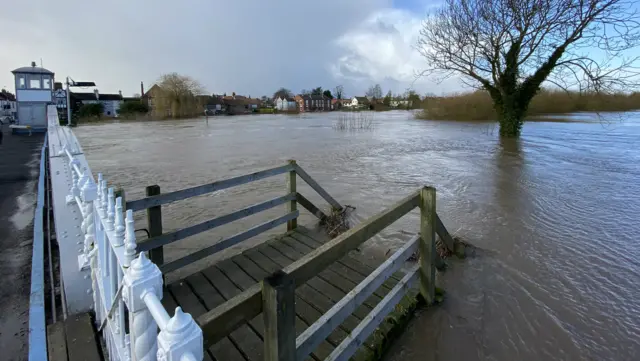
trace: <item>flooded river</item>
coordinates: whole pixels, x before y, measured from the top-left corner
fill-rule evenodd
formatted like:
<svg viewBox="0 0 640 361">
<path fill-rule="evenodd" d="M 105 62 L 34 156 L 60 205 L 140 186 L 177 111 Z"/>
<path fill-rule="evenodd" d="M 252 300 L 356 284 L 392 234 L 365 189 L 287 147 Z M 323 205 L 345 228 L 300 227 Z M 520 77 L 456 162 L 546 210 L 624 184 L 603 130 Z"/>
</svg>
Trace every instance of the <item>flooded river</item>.
<svg viewBox="0 0 640 361">
<path fill-rule="evenodd" d="M 282 164 L 288 159 L 294 159 L 341 203 L 355 206 L 354 222 L 365 219 L 425 184 L 437 187 L 437 210 L 448 229 L 479 248 L 475 256 L 461 262 L 454 262 L 442 279 L 448 294 L 445 303 L 437 308 L 420 312 L 388 355 L 387 360 L 640 360 L 640 120 L 640 114 L 631 114 L 623 120 L 595 121 L 589 117 L 568 122 L 527 122 L 520 140 L 501 141 L 493 124 L 415 121 L 409 112 L 373 113 L 373 129 L 335 130 L 337 113 L 294 116 L 240 116 L 178 121 L 89 125 L 76 130 L 94 172 L 103 172 L 109 180 L 126 189 L 128 199 L 141 198 L 146 185 L 159 184 L 167 192 Z M 163 207 L 165 231 L 199 222 L 285 193 L 285 178 L 281 176 Z M 362 251 L 373 257 L 383 257 L 388 250 L 393 250 L 419 229 L 417 213 L 410 213 L 367 244 Z M 172 245 L 166 258 L 173 259 L 284 211 L 278 209 Z M 317 204 L 327 205 L 320 198 L 298 182 L 300 190 Z M 300 224 L 312 224 L 313 218 L 305 211 Z"/>
</svg>

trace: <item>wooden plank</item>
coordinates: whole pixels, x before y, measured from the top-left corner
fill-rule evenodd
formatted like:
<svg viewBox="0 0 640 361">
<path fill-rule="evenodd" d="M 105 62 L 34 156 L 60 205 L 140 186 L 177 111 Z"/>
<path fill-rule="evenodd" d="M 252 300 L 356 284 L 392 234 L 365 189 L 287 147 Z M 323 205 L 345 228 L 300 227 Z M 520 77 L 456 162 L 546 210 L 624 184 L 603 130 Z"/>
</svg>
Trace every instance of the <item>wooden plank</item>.
<svg viewBox="0 0 640 361">
<path fill-rule="evenodd" d="M 290 220 L 299 217 L 299 211 L 296 211 L 258 225 L 251 228 L 246 231 L 237 234 L 208 247 L 199 250 L 186 256 L 163 265 L 159 267 L 163 273 L 171 272 L 196 261 L 216 253 L 273 228 L 285 223 Z"/>
<path fill-rule="evenodd" d="M 345 296 L 346 292 L 343 291 L 324 280 L 319 277 L 314 277 L 306 281 L 307 285 L 315 289 L 319 292 L 325 295 L 334 303 L 339 301 Z M 282 247 L 273 247 L 275 245 L 270 245 L 271 247 L 266 247 L 259 252 L 263 252 L 268 257 L 272 259 L 286 269 L 285 264 L 290 262 L 290 259 L 286 258 L 282 253 L 283 249 Z M 353 313 L 357 318 L 362 319 L 368 314 L 371 308 L 364 305 L 359 305 Z"/>
<path fill-rule="evenodd" d="M 137 211 L 193 197 L 221 190 L 281 174 L 294 170 L 291 164 L 286 165 L 231 178 L 207 184 L 154 196 L 127 202 L 126 209 Z"/>
<path fill-rule="evenodd" d="M 298 165 L 295 165 L 295 170 L 298 175 L 321 196 L 333 207 L 337 209 L 341 209 L 343 207 L 339 203 L 324 190 L 314 179 L 310 177 L 308 173 Z"/>
<path fill-rule="evenodd" d="M 371 335 L 386 316 L 400 301 L 405 294 L 410 290 L 411 286 L 417 278 L 418 265 L 414 265 L 405 276 L 391 291 L 373 311 L 352 332 L 332 353 L 326 360 L 329 361 L 346 361 L 355 353 L 365 339 Z"/>
<path fill-rule="evenodd" d="M 149 238 L 152 238 L 161 236 L 163 231 L 161 205 L 155 206 L 147 209 L 147 226 L 149 233 Z M 164 265 L 164 257 L 163 248 L 160 247 L 149 252 L 149 257 L 152 262 L 158 266 Z M 160 195 L 161 191 L 159 185 L 154 185 L 146 187 L 146 196 L 149 197 Z M 144 247 L 146 242 L 140 242 L 136 247 Z"/>
<path fill-rule="evenodd" d="M 295 280 L 296 284 L 300 284 L 313 277 L 317 271 L 324 268 L 343 257 L 346 253 L 354 249 L 410 211 L 418 205 L 420 199 L 418 191 L 398 202 L 377 215 L 372 217 L 321 246 L 294 263 L 283 270 L 293 276 Z"/>
<path fill-rule="evenodd" d="M 357 284 L 364 280 L 366 276 L 361 274 L 346 266 L 342 263 L 344 258 L 336 262 L 335 262 L 328 267 L 327 269 L 350 280 L 355 284 Z M 302 236 L 295 233 L 290 235 L 289 239 L 295 241 L 295 245 L 293 241 L 290 244 L 307 253 L 313 249 L 306 244 L 297 239 Z M 384 283 L 379 289 L 373 293 L 381 299 L 388 293 L 388 292 L 393 286 L 393 284 L 387 288 Z"/>
<path fill-rule="evenodd" d="M 321 269 L 341 258 L 348 252 L 417 206 L 419 199 L 419 193 L 415 192 L 384 211 L 328 242 L 288 267 L 284 270 L 293 276 L 297 285 L 303 284 L 309 279 L 314 276 L 317 269 Z M 261 288 L 257 285 L 248 289 L 219 307 L 202 315 L 197 320 L 203 331 L 205 342 L 214 342 L 248 320 L 252 319 L 262 312 L 262 305 Z"/>
<path fill-rule="evenodd" d="M 263 317 L 265 326 L 264 339 L 265 361 L 292 361 L 296 360 L 295 303 L 295 287 L 294 280 L 285 273 L 279 270 L 262 281 Z M 306 357 L 310 352 L 302 357 Z"/>
<path fill-rule="evenodd" d="M 248 252 L 252 254 L 248 258 L 254 263 L 262 268 L 276 271 L 280 269 L 274 262 L 258 252 Z M 328 356 L 333 349 L 333 345 L 328 342 L 324 341 L 312 352 L 312 357 L 317 360 L 322 360 Z M 311 324 L 305 322 L 303 318 L 296 314 L 296 335 L 300 334 Z M 296 295 L 297 299 L 300 299 L 300 294 L 305 292 L 306 288 L 311 289 L 306 285 L 302 285 L 296 289 Z M 354 327 L 359 322 L 355 321 Z M 296 307 L 298 307 L 298 303 L 296 303 Z M 313 297 L 318 297 L 317 294 Z M 319 297 L 324 297 L 321 294 Z"/>
<path fill-rule="evenodd" d="M 417 249 L 419 237 L 417 236 L 413 238 L 389 258 L 379 267 L 336 304 L 316 322 L 307 329 L 296 341 L 296 350 L 298 359 L 305 357 L 313 350 L 320 341 L 324 339 L 356 309 L 357 305 L 362 303 L 394 272 L 401 267 L 406 259 Z"/>
<path fill-rule="evenodd" d="M 309 200 L 301 194 L 300 193 L 296 193 L 296 199 L 298 203 L 314 215 L 322 222 L 326 219 L 327 216 L 317 207 Z"/>
<path fill-rule="evenodd" d="M 268 273 L 247 257 L 243 255 L 240 255 L 233 258 L 233 262 L 242 269 L 256 281 L 260 281 L 268 275 Z M 296 312 L 299 318 L 300 318 L 307 324 L 311 324 L 321 317 L 321 313 L 314 308 L 297 294 L 296 295 Z M 348 334 L 340 328 L 337 328 L 327 339 L 332 346 L 338 345 L 346 336 Z"/>
<path fill-rule="evenodd" d="M 340 259 L 337 262 L 365 277 L 369 275 L 376 267 L 372 267 L 373 262 L 367 260 L 363 257 L 357 257 L 357 255 L 346 254 Z M 303 233 L 296 232 L 291 235 L 301 242 L 311 246 L 319 247 L 324 244 Z M 384 283 L 389 290 L 396 284 L 390 280 Z M 397 273 L 391 277 L 396 280 L 400 280 L 404 275 Z M 298 237 L 298 234 L 302 235 L 304 237 Z"/>
<path fill-rule="evenodd" d="M 170 317 L 174 315 L 176 307 L 178 307 L 179 306 L 168 289 L 165 287 L 163 287 L 163 293 L 162 297 L 161 302 L 163 306 L 169 315 Z"/>
<path fill-rule="evenodd" d="M 296 173 L 294 169 L 286 174 L 287 185 L 289 194 L 293 194 L 297 193 L 296 190 Z M 287 212 L 293 212 L 297 210 L 297 206 L 295 196 L 287 205 Z M 297 218 L 290 220 L 287 224 L 287 231 L 293 231 L 297 226 Z M 289 164 L 295 166 L 297 161 L 294 160 L 289 160 Z"/>
<path fill-rule="evenodd" d="M 345 293 L 351 292 L 359 283 L 353 282 L 343 275 L 334 273 L 331 269 L 331 265 L 318 273 L 318 277 L 319 277 Z M 281 244 L 278 248 L 283 251 L 289 252 L 295 252 L 297 259 L 309 252 L 302 251 L 296 247 L 297 242 L 289 237 L 282 237 Z M 382 299 L 372 294 L 370 298 L 366 298 L 363 303 L 372 308 Z"/>
<path fill-rule="evenodd" d="M 68 361 L 66 338 L 65 332 L 64 321 L 60 321 L 53 324 L 47 325 L 47 337 L 48 361 Z"/>
<path fill-rule="evenodd" d="M 436 190 L 432 187 L 424 187 L 420 193 L 420 208 L 421 212 L 420 221 L 420 227 L 419 258 L 418 263 L 420 267 L 420 292 L 427 304 L 433 303 L 435 299 L 435 282 L 436 244 L 435 236 L 436 216 Z"/>
<path fill-rule="evenodd" d="M 98 348 L 98 343 L 90 315 L 86 312 L 81 314 L 71 315 L 65 320 L 65 332 L 66 336 L 69 361 L 88 361 L 101 360 L 100 352 Z"/>
<path fill-rule="evenodd" d="M 167 287 L 175 299 L 180 305 L 184 312 L 188 312 L 195 318 L 207 311 L 198 298 L 193 292 L 186 282 L 181 281 L 172 284 Z M 244 361 L 245 359 L 230 339 L 225 337 L 217 343 L 209 348 L 209 344 L 204 347 L 208 348 L 212 355 L 217 360 L 223 360 Z"/>
<path fill-rule="evenodd" d="M 439 216 L 438 216 L 436 212 L 435 220 L 436 224 L 435 223 L 435 228 L 436 232 L 450 251 L 454 251 L 454 241 L 452 237 L 447 230 Z"/>
<path fill-rule="evenodd" d="M 232 222 L 280 205 L 295 199 L 295 192 L 287 195 L 260 203 L 251 206 L 210 220 L 191 226 L 182 229 L 174 232 L 163 234 L 157 237 L 154 237 L 138 244 L 137 251 L 140 252 L 149 250 L 169 244 L 174 242 L 215 228 Z"/>
<path fill-rule="evenodd" d="M 263 340 L 261 336 L 262 329 L 259 333 L 255 328 L 265 328 L 261 321 L 256 320 L 249 323 L 249 325 L 245 323 L 230 333 L 232 339 L 246 358 L 249 360 L 260 360 L 264 359 Z M 202 272 L 207 279 L 226 300 L 231 299 L 240 293 L 241 289 L 236 286 L 231 280 L 216 267 L 210 267 Z"/>
</svg>

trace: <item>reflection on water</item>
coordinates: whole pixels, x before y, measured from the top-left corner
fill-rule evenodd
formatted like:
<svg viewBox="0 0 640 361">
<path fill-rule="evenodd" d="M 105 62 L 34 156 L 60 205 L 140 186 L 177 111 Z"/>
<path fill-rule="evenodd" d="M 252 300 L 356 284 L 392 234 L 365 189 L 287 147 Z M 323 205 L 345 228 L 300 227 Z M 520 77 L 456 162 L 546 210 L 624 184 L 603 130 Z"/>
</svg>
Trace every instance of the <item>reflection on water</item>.
<svg viewBox="0 0 640 361">
<path fill-rule="evenodd" d="M 203 120 L 93 125 L 76 129 L 94 171 L 103 171 L 109 180 L 125 187 L 128 200 L 142 197 L 146 185 L 159 184 L 165 192 L 278 165 L 293 158 L 340 202 L 358 207 L 354 220 L 359 222 L 426 183 L 437 187 L 438 196 L 437 210 L 447 227 L 480 248 L 475 257 L 455 263 L 440 279 L 447 291 L 447 301 L 440 307 L 421 312 L 388 356 L 389 360 L 538 360 L 542 359 L 635 360 L 640 352 L 640 253 L 638 215 L 640 208 L 640 150 L 640 116 L 635 115 L 623 122 L 612 124 L 564 122 L 527 122 L 521 140 L 500 140 L 490 126 L 474 123 L 428 122 L 413 120 L 407 112 L 376 113 L 374 130 L 354 132 L 332 130 L 335 113 L 294 116 L 243 116 L 210 118 L 207 126 Z M 163 207 L 164 224 L 166 231 L 202 221 L 285 193 L 285 177 L 273 178 Z M 284 209 L 277 209 L 174 244 L 166 252 L 171 260 L 275 215 L 281 215 Z M 362 252 L 379 258 L 417 231 L 418 215 L 412 212 L 366 244 Z M 301 192 L 319 204 L 326 204 L 300 181 Z M 314 222 L 311 216 L 304 212 L 301 223 Z"/>
</svg>

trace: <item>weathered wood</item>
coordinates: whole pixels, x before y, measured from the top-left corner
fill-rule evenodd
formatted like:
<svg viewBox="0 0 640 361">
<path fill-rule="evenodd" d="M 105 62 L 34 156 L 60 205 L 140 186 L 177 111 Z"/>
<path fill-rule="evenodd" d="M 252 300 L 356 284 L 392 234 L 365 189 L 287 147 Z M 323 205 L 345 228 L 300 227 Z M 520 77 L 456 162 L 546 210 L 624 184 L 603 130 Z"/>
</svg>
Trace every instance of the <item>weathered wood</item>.
<svg viewBox="0 0 640 361">
<path fill-rule="evenodd" d="M 253 227 L 246 231 L 237 234 L 221 241 L 211 246 L 204 248 L 186 256 L 163 265 L 159 267 L 163 273 L 171 272 L 205 257 L 212 255 L 216 253 L 273 228 L 299 216 L 299 211 L 295 211 L 280 217 Z"/>
<path fill-rule="evenodd" d="M 196 295 L 192 291 L 186 282 L 180 282 L 178 283 L 174 283 L 168 286 L 168 289 L 178 302 L 184 312 L 190 313 L 194 318 L 207 311 Z M 234 360 L 239 361 L 243 359 L 239 351 L 235 348 L 231 342 L 228 341 L 224 343 L 225 348 L 219 347 L 211 349 L 218 352 L 213 352 L 215 358 L 221 357 L 225 357 L 224 359 Z M 205 359 L 211 359 L 205 350 Z"/>
<path fill-rule="evenodd" d="M 341 258 L 348 252 L 355 248 L 403 216 L 414 208 L 419 205 L 420 197 L 418 192 L 414 192 L 409 196 L 396 203 L 392 206 L 383 211 L 321 246 L 297 261 L 285 268 L 284 271 L 294 277 L 297 285 L 305 282 L 313 277 L 317 271 L 322 269 Z"/>
<path fill-rule="evenodd" d="M 318 208 L 310 201 L 300 193 L 296 193 L 296 199 L 298 203 L 318 218 L 321 222 L 325 221 L 327 216 Z"/>
<path fill-rule="evenodd" d="M 285 271 L 294 277 L 296 284 L 300 285 L 315 276 L 316 271 L 341 258 L 349 251 L 353 249 L 413 209 L 419 204 L 420 196 L 417 191 L 403 199 L 384 211 L 321 246 L 299 260 L 286 267 Z M 205 343 L 215 342 L 235 329 L 245 322 L 260 314 L 262 310 L 262 299 L 260 286 L 256 285 L 248 289 L 219 307 L 200 316 L 197 321 L 203 331 Z"/>
<path fill-rule="evenodd" d="M 420 229 L 419 258 L 418 263 L 420 267 L 420 292 L 425 301 L 429 304 L 433 303 L 435 296 L 435 276 L 436 254 L 435 234 L 436 218 L 436 190 L 432 187 L 423 187 L 420 192 L 420 208 L 421 212 L 420 221 Z"/>
<path fill-rule="evenodd" d="M 262 297 L 260 284 L 256 284 L 235 297 L 225 302 L 221 305 L 201 315 L 196 320 L 203 332 L 205 346 L 209 346 L 226 336 L 243 324 L 247 321 L 259 315 L 262 311 Z"/>
<path fill-rule="evenodd" d="M 301 335 L 296 339 L 296 354 L 297 360 L 305 357 L 340 324 L 382 284 L 388 278 L 403 265 L 404 261 L 416 250 L 419 237 L 417 236 L 410 240 L 344 297 L 339 301 L 326 313 L 317 321 L 312 325 Z"/>
<path fill-rule="evenodd" d="M 226 301 L 205 277 L 202 273 L 197 273 L 187 277 L 186 281 L 194 292 L 194 293 L 207 310 L 211 310 Z M 224 337 L 207 349 L 216 360 L 245 360 L 241 353 L 232 341 L 230 337 Z"/>
<path fill-rule="evenodd" d="M 418 265 L 414 265 L 405 276 L 375 308 L 371 312 L 331 354 L 325 361 L 346 361 L 355 353 L 360 346 L 384 319 L 387 315 L 398 303 L 411 287 L 417 277 Z"/>
<path fill-rule="evenodd" d="M 296 188 L 296 174 L 295 169 L 287 173 L 287 177 L 288 193 L 293 194 L 297 193 Z M 294 196 L 294 198 L 288 202 L 287 207 L 288 212 L 293 212 L 297 210 L 296 200 Z M 293 231 L 297 226 L 297 218 L 287 221 L 287 231 Z M 295 167 L 297 161 L 293 160 L 289 160 L 289 164 Z"/>
<path fill-rule="evenodd" d="M 297 164 L 294 166 L 297 174 L 312 188 L 321 196 L 333 207 L 337 209 L 341 209 L 342 207 L 339 202 L 338 202 L 332 197 L 312 178 Z"/>
<path fill-rule="evenodd" d="M 193 197 L 202 195 L 236 186 L 288 172 L 293 169 L 292 165 L 288 164 L 286 165 L 257 172 L 214 182 L 207 184 L 154 196 L 128 202 L 126 208 L 136 211 Z"/>
<path fill-rule="evenodd" d="M 138 244 L 137 251 L 145 251 L 153 249 L 215 228 L 269 209 L 296 199 L 296 193 L 290 193 L 290 194 L 267 201 L 256 204 L 234 212 L 191 226 L 185 228 L 177 231 L 163 234 L 157 237 L 155 237 Z"/>
<path fill-rule="evenodd" d="M 68 361 L 67 352 L 67 347 L 64 323 L 64 321 L 60 321 L 53 324 L 47 325 L 47 337 L 48 361 Z"/>
<path fill-rule="evenodd" d="M 147 209 L 147 226 L 149 233 L 149 237 L 152 238 L 161 236 L 163 232 L 162 221 L 162 215 L 161 206 L 157 205 Z M 162 246 L 149 251 L 149 259 L 158 266 L 164 265 L 164 254 Z M 146 186 L 146 196 L 149 197 L 160 195 L 161 191 L 158 185 Z M 143 246 L 145 242 L 139 242 L 138 247 Z M 128 205 L 126 209 L 131 209 Z"/>
<path fill-rule="evenodd" d="M 265 326 L 264 341 L 265 361 L 292 361 L 296 360 L 295 346 L 295 286 L 294 279 L 282 271 L 277 272 L 266 278 L 261 282 L 262 290 L 264 322 Z"/>
<path fill-rule="evenodd" d="M 89 361 L 100 360 L 100 353 L 98 349 L 98 345 L 95 331 L 93 327 L 90 315 L 86 313 L 69 316 L 65 321 L 65 331 L 67 343 L 68 357 L 69 361 Z"/>
<path fill-rule="evenodd" d="M 435 228 L 436 232 L 438 235 L 443 241 L 446 246 L 450 251 L 454 251 L 454 241 L 452 237 L 447 230 L 439 216 L 438 216 L 436 212 L 436 223 Z"/>
</svg>

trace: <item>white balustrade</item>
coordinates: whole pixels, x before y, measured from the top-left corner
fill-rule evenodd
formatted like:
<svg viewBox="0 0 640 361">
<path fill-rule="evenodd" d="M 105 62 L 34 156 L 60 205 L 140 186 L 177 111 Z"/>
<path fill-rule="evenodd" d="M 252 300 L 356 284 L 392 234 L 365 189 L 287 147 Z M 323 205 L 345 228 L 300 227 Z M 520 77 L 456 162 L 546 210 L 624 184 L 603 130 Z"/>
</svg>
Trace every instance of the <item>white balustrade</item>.
<svg viewBox="0 0 640 361">
<path fill-rule="evenodd" d="M 85 234 L 78 259 L 80 269 L 90 267 L 95 315 L 99 330 L 104 339 L 110 360 L 129 361 L 149 361 L 153 360 L 170 361 L 197 361 L 203 359 L 203 338 L 202 331 L 192 317 L 177 307 L 172 318 L 161 304 L 163 284 L 162 274 L 158 267 L 147 258 L 144 252 L 136 254 L 137 247 L 132 209 L 125 212 L 122 197 L 115 198 L 114 188 L 109 188 L 102 174 L 98 174 L 97 183 L 86 169 L 81 169 L 80 163 L 64 145 L 59 154 L 68 156 L 72 182 L 67 199 L 67 205 L 76 205 L 82 217 L 81 231 Z M 128 314 L 129 328 L 125 327 Z"/>
</svg>

